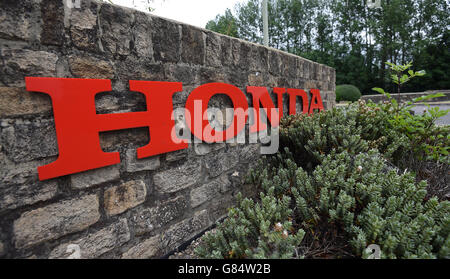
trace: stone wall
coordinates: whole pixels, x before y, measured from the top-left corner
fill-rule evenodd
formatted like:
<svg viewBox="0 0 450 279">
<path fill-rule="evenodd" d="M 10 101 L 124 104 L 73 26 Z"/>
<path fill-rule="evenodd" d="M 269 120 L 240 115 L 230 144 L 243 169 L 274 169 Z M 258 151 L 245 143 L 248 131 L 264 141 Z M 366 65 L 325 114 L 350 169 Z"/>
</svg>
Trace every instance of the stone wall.
<svg viewBox="0 0 450 279">
<path fill-rule="evenodd" d="M 113 91 L 96 95 L 97 113 L 127 112 L 145 110 L 146 105 L 142 94 L 128 92 L 128 79 L 183 82 L 183 92 L 174 95 L 174 107 L 183 107 L 187 96 L 198 85 L 210 82 L 225 82 L 236 86 L 245 92 L 246 85 L 311 89 L 320 88 L 325 108 L 333 107 L 335 98 L 335 69 L 289 54 L 134 10 L 95 1 L 83 0 L 80 7 L 70 8 L 63 0 L 2 0 L 0 4 L 0 245 L 0 258 L 64 258 L 69 256 L 71 244 L 79 245 L 82 258 L 137 258 L 164 257 L 209 227 L 226 213 L 226 208 L 231 205 L 237 192 L 252 193 L 252 187 L 241 182 L 249 164 L 259 156 L 258 145 L 191 143 L 188 149 L 136 161 L 136 148 L 149 142 L 148 128 L 141 128 L 99 133 L 103 151 L 120 151 L 121 164 L 43 181 L 38 180 L 37 167 L 50 163 L 58 157 L 58 151 L 51 101 L 47 94 L 26 91 L 24 77 L 31 76 L 111 79 Z M 211 101 L 217 106 L 229 107 L 229 100 L 219 95 Z"/>
</svg>

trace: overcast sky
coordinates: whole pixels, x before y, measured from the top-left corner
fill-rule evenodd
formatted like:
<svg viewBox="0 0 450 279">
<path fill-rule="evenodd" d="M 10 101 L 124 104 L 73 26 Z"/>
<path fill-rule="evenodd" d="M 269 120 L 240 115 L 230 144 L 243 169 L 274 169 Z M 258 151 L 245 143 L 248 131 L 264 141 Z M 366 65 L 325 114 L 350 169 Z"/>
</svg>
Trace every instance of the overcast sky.
<svg viewBox="0 0 450 279">
<path fill-rule="evenodd" d="M 155 0 L 150 5 L 155 9 L 152 13 L 160 16 L 196 26 L 204 28 L 206 24 L 209 20 L 214 19 L 217 14 L 223 14 L 226 8 L 233 10 L 234 5 L 239 2 L 245 2 L 248 0 Z M 112 0 L 113 3 L 124 6 L 133 7 L 139 10 L 146 10 L 147 4 L 147 0 Z"/>
</svg>

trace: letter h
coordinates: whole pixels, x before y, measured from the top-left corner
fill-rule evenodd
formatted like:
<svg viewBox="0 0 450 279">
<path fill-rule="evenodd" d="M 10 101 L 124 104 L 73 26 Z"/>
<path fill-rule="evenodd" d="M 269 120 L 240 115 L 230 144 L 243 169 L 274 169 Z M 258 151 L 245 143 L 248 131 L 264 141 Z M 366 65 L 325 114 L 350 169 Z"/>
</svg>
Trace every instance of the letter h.
<svg viewBox="0 0 450 279">
<path fill-rule="evenodd" d="M 39 179 L 44 180 L 88 170 L 116 164 L 120 162 L 120 157 L 118 152 L 105 153 L 100 146 L 99 132 L 141 127 L 149 127 L 150 137 L 150 142 L 146 145 L 137 149 L 137 157 L 142 158 L 187 148 L 188 144 L 184 142 L 176 143 L 171 139 L 171 131 L 175 124 L 171 117 L 173 108 L 172 101 L 173 94 L 182 90 L 182 84 L 175 82 L 139 81 L 129 80 L 130 91 L 138 91 L 146 96 L 147 111 L 109 114 L 96 114 L 95 103 L 95 95 L 101 92 L 111 91 L 111 81 L 99 79 L 54 78 L 38 77 L 25 77 L 27 91 L 35 91 L 45 93 L 51 96 L 53 108 L 59 153 L 57 160 L 47 165 L 38 167 Z"/>
</svg>

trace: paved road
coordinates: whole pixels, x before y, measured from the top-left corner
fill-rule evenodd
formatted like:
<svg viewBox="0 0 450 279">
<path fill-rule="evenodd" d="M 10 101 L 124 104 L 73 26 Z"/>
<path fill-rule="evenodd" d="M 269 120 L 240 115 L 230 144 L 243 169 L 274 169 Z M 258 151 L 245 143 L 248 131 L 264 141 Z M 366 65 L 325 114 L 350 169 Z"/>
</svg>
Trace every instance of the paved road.
<svg viewBox="0 0 450 279">
<path fill-rule="evenodd" d="M 441 125 L 450 125 L 450 111 L 447 115 L 440 118 L 436 121 L 436 124 Z M 428 109 L 426 105 L 418 105 L 412 109 L 415 113 L 416 114 L 421 114 L 426 110 Z M 442 110 L 450 109 L 450 103 L 447 103 L 443 104 L 430 104 L 430 107 L 435 107 L 437 106 Z"/>
</svg>

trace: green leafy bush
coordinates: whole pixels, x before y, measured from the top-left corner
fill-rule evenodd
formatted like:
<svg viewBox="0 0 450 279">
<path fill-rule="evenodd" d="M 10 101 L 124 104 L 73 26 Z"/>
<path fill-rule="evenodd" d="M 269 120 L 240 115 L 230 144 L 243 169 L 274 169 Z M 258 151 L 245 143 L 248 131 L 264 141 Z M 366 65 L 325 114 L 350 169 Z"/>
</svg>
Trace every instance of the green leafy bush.
<svg viewBox="0 0 450 279">
<path fill-rule="evenodd" d="M 204 237 L 202 244 L 196 251 L 200 257 L 213 258 L 302 258 L 325 257 L 369 257 L 368 245 L 375 244 L 380 245 L 382 258 L 450 258 L 450 204 L 445 195 L 434 197 L 435 189 L 430 192 L 426 182 L 421 172 L 430 165 L 438 165 L 443 177 L 448 177 L 449 161 L 449 127 L 439 127 L 434 124 L 435 120 L 446 113 L 433 109 L 423 115 L 411 115 L 408 110 L 416 103 L 439 95 L 422 97 L 405 104 L 400 104 L 382 89 L 374 89 L 387 96 L 389 101 L 382 104 L 360 101 L 345 108 L 331 110 L 312 115 L 295 115 L 282 118 L 280 128 L 280 150 L 277 154 L 262 158 L 256 168 L 249 173 L 247 182 L 255 186 L 261 193 L 260 198 L 253 200 L 240 198 L 239 206 L 231 209 L 227 219 L 212 233 Z M 422 73 L 409 71 L 409 78 L 399 74 L 391 76 L 401 84 Z M 397 69 L 402 71 L 408 69 L 409 64 Z"/>
<path fill-rule="evenodd" d="M 337 102 L 344 101 L 349 101 L 353 102 L 359 100 L 361 96 L 361 93 L 359 89 L 353 85 L 343 84 L 345 85 L 340 85 L 336 86 L 336 100 Z"/>
<path fill-rule="evenodd" d="M 392 161 L 399 160 L 406 153 L 409 148 L 409 141 L 406 136 L 390 127 L 389 119 L 392 117 L 389 108 L 368 105 L 363 101 L 359 101 L 358 103 L 350 104 L 347 108 L 343 109 L 334 108 L 329 111 L 318 114 L 310 115 L 293 115 L 286 117 L 281 120 L 280 131 L 280 144 L 281 148 L 287 147 L 292 151 L 295 162 L 310 172 L 316 165 L 320 163 L 324 155 L 328 154 L 333 150 L 340 152 L 345 150 L 350 153 L 355 154 L 362 152 L 366 152 L 372 148 L 376 148 L 388 159 Z"/>
<path fill-rule="evenodd" d="M 353 156 L 344 151 L 339 154 L 329 154 L 310 176 L 299 168 L 296 175 L 300 180 L 292 191 L 297 207 L 299 219 L 303 220 L 303 227 L 307 230 L 316 228 L 318 222 L 325 222 L 330 226 L 335 226 L 335 230 L 344 232 L 355 255 L 366 257 L 365 248 L 372 243 L 380 245 L 383 258 L 425 258 L 444 257 L 448 256 L 450 225 L 450 202 L 439 203 L 436 198 L 425 201 L 426 190 L 426 182 L 415 183 L 414 176 L 409 173 L 398 174 L 396 169 L 390 169 L 383 159 L 377 152 L 371 151 Z"/>
<path fill-rule="evenodd" d="M 196 253 L 203 258 L 284 258 L 292 258 L 295 248 L 299 245 L 303 238 L 304 234 L 304 230 L 299 230 L 294 234 L 291 233 L 293 229 L 291 220 L 289 221 L 292 211 L 289 207 L 290 203 L 290 197 L 284 195 L 280 198 L 275 197 L 273 186 L 265 193 L 261 193 L 259 204 L 247 198 L 243 199 L 241 195 L 238 196 L 239 206 L 235 208 L 230 209 L 228 217 L 219 227 L 216 233 L 212 233 L 205 235 L 203 239 L 204 245 L 197 248 Z"/>
<path fill-rule="evenodd" d="M 434 98 L 445 96 L 441 93 L 438 93 L 420 97 L 405 103 L 400 103 L 392 97 L 390 93 L 386 92 L 381 88 L 373 88 L 373 90 L 384 95 L 389 100 L 380 106 L 383 110 L 388 112 L 391 116 L 388 121 L 391 124 L 389 128 L 395 130 L 409 138 L 410 152 L 404 156 L 408 158 L 414 156 L 416 160 L 422 158 L 426 160 L 431 160 L 449 164 L 450 136 L 450 126 L 445 126 L 440 127 L 433 124 L 439 118 L 446 115 L 450 110 L 439 110 L 439 107 L 432 108 L 428 105 L 428 110 L 421 115 L 413 115 L 409 112 L 417 103 L 427 101 Z M 392 82 L 397 84 L 398 93 L 400 94 L 400 87 L 412 79 L 412 78 L 425 75 L 424 71 L 415 72 L 408 69 L 412 66 L 411 62 L 404 65 L 398 65 L 387 62 L 392 72 L 391 77 Z M 372 104 L 369 106 L 374 107 L 377 105 Z M 403 73 L 408 70 L 408 74 Z"/>
<path fill-rule="evenodd" d="M 386 104 L 379 106 L 361 101 L 343 109 L 335 109 L 313 115 L 295 115 L 282 119 L 280 127 L 280 142 L 281 150 L 277 155 L 265 157 L 249 175 L 248 181 L 261 192 L 261 198 L 254 201 L 247 199 L 242 200 L 238 206 L 230 210 L 228 218 L 218 226 L 217 231 L 205 237 L 197 252 L 199 256 L 209 258 L 260 258 L 283 257 L 305 258 L 328 255 L 331 251 L 333 257 L 365 257 L 369 255 L 365 249 L 369 244 L 378 244 L 381 248 L 383 258 L 441 258 L 450 257 L 450 202 L 427 197 L 426 182 L 415 182 L 414 173 L 402 171 L 390 162 L 400 163 L 402 157 L 412 149 L 409 137 L 392 127 L 392 105 Z M 280 229 L 287 232 L 284 239 Z"/>
<path fill-rule="evenodd" d="M 338 153 L 334 151 L 323 157 L 322 161 L 311 174 L 295 164 L 288 153 L 282 165 L 265 168 L 268 162 L 261 163 L 251 174 L 250 181 L 262 191 L 260 204 L 247 199 L 243 200 L 238 207 L 230 210 L 229 217 L 218 228 L 216 233 L 210 234 L 203 239 L 203 245 L 197 250 L 198 256 L 210 258 L 229 258 L 233 256 L 241 258 L 296 257 L 309 257 L 305 247 L 313 247 L 322 244 L 327 235 L 337 235 L 347 240 L 347 252 L 359 257 L 368 257 L 366 246 L 375 243 L 381 247 L 381 257 L 386 258 L 444 258 L 450 256 L 450 202 L 446 201 L 439 202 L 436 197 L 425 201 L 426 189 L 426 182 L 416 183 L 413 175 L 409 173 L 398 173 L 397 169 L 390 167 L 377 151 L 371 150 L 366 153 L 352 155 L 345 151 Z M 308 243 L 298 245 L 303 237 Z M 286 231 L 285 238 L 279 232 Z M 277 231 L 277 221 L 280 227 Z"/>
</svg>

